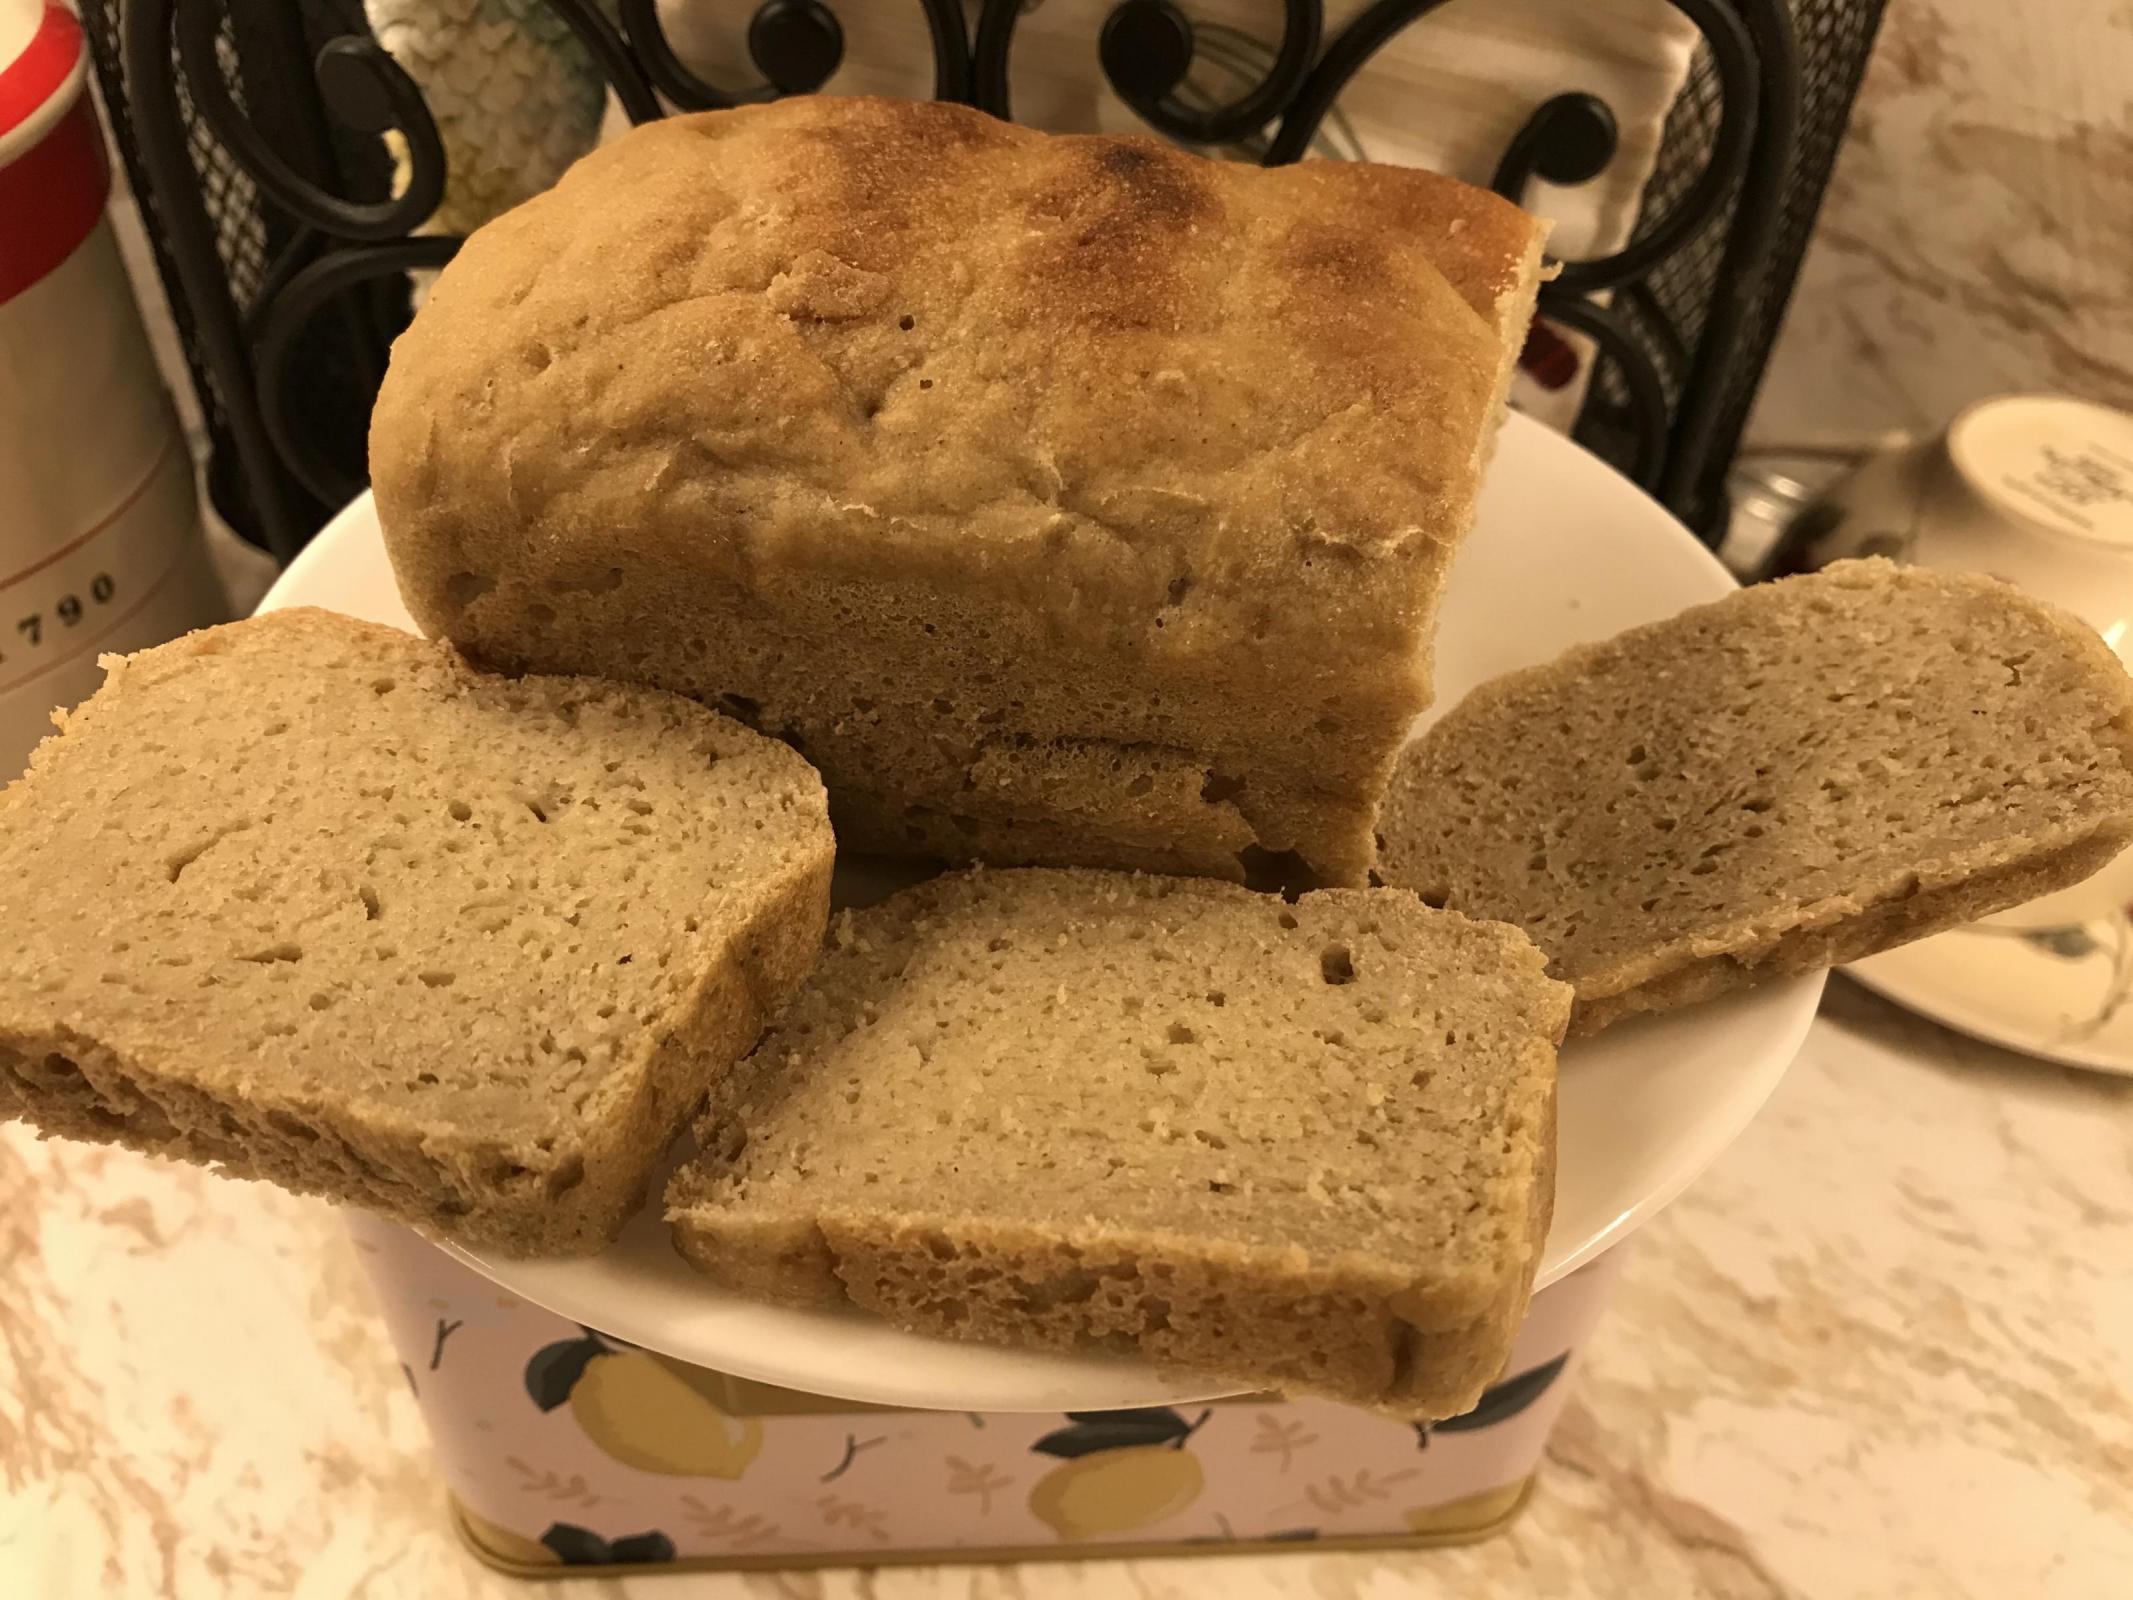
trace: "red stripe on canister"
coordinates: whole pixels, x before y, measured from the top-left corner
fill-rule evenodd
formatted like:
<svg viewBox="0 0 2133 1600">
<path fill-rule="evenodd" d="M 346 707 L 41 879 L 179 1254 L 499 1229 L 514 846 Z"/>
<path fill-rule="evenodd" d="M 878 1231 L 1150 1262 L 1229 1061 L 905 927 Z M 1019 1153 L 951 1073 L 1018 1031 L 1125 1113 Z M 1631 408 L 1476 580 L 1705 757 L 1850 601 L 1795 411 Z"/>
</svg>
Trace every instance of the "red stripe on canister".
<svg viewBox="0 0 2133 1600">
<path fill-rule="evenodd" d="M 38 27 L 15 60 L 0 66 L 0 135 L 23 124 L 58 93 L 71 75 L 83 52 L 82 26 L 70 10 L 52 0 L 46 6 Z"/>
<path fill-rule="evenodd" d="M 0 170 L 0 215 L 9 221 L 0 231 L 0 304 L 12 299 L 64 262 L 93 230 L 103 214 L 109 179 L 101 134 L 86 96 L 71 108 L 42 140 Z"/>
</svg>

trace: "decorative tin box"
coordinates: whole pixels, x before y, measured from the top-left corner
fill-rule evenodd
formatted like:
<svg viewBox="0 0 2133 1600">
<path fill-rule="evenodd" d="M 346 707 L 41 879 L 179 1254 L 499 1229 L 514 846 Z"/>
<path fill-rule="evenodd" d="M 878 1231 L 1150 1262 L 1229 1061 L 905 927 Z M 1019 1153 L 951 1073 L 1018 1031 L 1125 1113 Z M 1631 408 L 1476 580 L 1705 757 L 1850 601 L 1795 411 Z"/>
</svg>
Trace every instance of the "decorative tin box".
<svg viewBox="0 0 2133 1600">
<path fill-rule="evenodd" d="M 665 1358 L 564 1320 L 504 1291 L 406 1230 L 361 1217 L 351 1223 L 409 1378 L 425 1414 L 462 1531 L 483 1560 L 529 1574 L 587 1565 L 756 1566 L 1043 1558 L 1278 1544 L 1430 1544 L 1479 1538 L 1507 1524 L 1524 1500 L 1577 1352 L 1596 1324 L 1620 1266 L 1620 1248 L 1536 1295 L 1506 1376 L 1468 1416 L 1425 1428 L 1324 1401 L 1243 1397 L 1184 1407 L 1062 1414 L 896 1410 L 780 1389 Z"/>
</svg>

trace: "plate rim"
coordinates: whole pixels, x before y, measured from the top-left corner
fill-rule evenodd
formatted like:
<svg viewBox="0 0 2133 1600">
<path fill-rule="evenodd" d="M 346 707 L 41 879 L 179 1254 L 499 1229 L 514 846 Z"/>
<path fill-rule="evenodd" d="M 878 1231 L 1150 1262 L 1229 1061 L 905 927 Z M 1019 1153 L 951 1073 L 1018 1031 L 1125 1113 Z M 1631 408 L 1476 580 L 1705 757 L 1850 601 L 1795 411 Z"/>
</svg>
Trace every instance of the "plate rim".
<svg viewBox="0 0 2133 1600">
<path fill-rule="evenodd" d="M 1838 970 L 1880 997 L 1932 1023 L 2034 1062 L 2133 1078 L 2133 1048 L 2114 1056 L 2088 1050 L 2077 1044 L 2058 1044 L 2025 1035 L 1992 1013 L 1964 1005 L 1901 975 L 1901 969 L 1886 958 L 1897 955 L 1908 961 L 1932 958 L 1932 946 L 1967 931 L 1959 926 L 1849 964 Z M 2079 927 L 2111 919 L 2095 918 Z"/>
<path fill-rule="evenodd" d="M 1544 1259 L 1534 1287 L 1536 1293 L 1590 1264 L 1657 1215 L 1697 1181 L 1759 1115 L 1793 1064 L 1818 1013 L 1826 972 L 1779 980 L 1711 1003 L 1722 1006 L 1756 996 L 1768 1010 L 1754 1055 L 1771 1060 L 1758 1089 L 1727 1101 L 1694 1123 L 1697 1146 L 1558 1258 Z M 1739 586 L 1715 555 L 1653 497 L 1573 441 L 1526 416 L 1511 411 L 1497 442 L 1491 464 L 1541 451 L 1538 471 L 1584 478 L 1620 503 L 1641 502 L 1637 515 L 1673 542 L 1675 557 L 1715 578 L 1708 600 Z M 1090 1377 L 1114 1365 L 1127 1400 L 1056 1403 L 1062 1395 L 1023 1405 L 988 1397 L 978 1408 L 1004 1412 L 1110 1408 L 1118 1405 L 1182 1404 L 1251 1392 L 1220 1380 L 1170 1383 L 1138 1359 L 1013 1350 L 1067 1376 L 1072 1365 L 1086 1363 Z M 960 1404 L 919 1398 L 940 1391 L 938 1382 L 902 1386 L 841 1377 L 833 1389 L 825 1389 L 818 1371 L 801 1380 L 780 1366 L 722 1350 L 716 1358 L 616 1331 L 613 1336 L 680 1359 L 759 1381 L 867 1402 L 923 1409 L 968 1409 Z M 334 515 L 275 581 L 256 609 L 263 612 L 295 604 L 320 604 L 306 596 L 314 570 L 328 567 L 351 537 L 381 538 L 372 495 L 367 488 Z M 552 1263 L 495 1260 L 442 1239 L 428 1242 L 504 1289 L 589 1327 L 602 1325 L 575 1313 L 592 1308 L 575 1294 L 529 1292 L 523 1271 Z M 1000 1357 L 1005 1347 L 962 1345 L 950 1340 L 925 1339 L 936 1351 Z M 1646 1025 L 1629 1018 L 1612 1032 Z M 1566 1041 L 1563 1054 L 1570 1055 L 1578 1041 Z"/>
</svg>

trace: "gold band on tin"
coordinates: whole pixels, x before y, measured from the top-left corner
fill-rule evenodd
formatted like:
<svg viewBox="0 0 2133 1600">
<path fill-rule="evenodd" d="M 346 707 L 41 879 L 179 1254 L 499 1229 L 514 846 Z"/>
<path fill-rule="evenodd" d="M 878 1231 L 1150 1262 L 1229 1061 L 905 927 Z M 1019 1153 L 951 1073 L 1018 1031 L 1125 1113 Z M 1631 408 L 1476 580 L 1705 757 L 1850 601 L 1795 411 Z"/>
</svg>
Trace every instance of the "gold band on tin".
<svg viewBox="0 0 2133 1600">
<path fill-rule="evenodd" d="M 1516 1519 L 1530 1498 L 1534 1481 L 1531 1475 L 1498 1488 L 1407 1514 L 1412 1532 L 1400 1534 L 1337 1536 L 1306 1541 L 1243 1539 L 1216 1543 L 1152 1540 L 1102 1544 L 945 1547 L 880 1552 L 801 1552 L 755 1555 L 701 1556 L 654 1563 L 565 1564 L 498 1549 L 484 1538 L 484 1529 L 522 1548 L 529 1542 L 477 1519 L 453 1496 L 447 1496 L 451 1523 L 470 1552 L 490 1568 L 524 1578 L 582 1578 L 700 1572 L 1158 1558 L 1311 1552 L 1355 1552 L 1434 1548 L 1472 1543 L 1496 1534 Z"/>
</svg>

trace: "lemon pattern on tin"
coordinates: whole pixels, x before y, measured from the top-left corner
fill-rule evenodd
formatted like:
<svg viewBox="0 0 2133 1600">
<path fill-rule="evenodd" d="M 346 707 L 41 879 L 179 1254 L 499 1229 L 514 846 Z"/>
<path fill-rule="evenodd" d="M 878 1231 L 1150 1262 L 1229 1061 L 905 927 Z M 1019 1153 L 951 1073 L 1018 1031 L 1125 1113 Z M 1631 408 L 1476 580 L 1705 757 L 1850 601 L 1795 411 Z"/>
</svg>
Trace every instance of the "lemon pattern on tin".
<svg viewBox="0 0 2133 1600">
<path fill-rule="evenodd" d="M 358 1232 L 358 1248 L 387 1265 L 389 1323 L 410 1384 L 442 1446 L 440 1464 L 463 1535 L 483 1558 L 518 1572 L 595 1571 L 696 1562 L 860 1562 L 902 1555 L 1098 1554 L 1123 1547 L 1174 1546 L 1181 1554 L 1233 1545 L 1396 1537 L 1468 1539 L 1502 1525 L 1516 1510 L 1565 1385 L 1566 1355 L 1595 1317 L 1607 1281 L 1589 1270 L 1544 1293 L 1513 1368 L 1467 1416 L 1426 1427 L 1325 1402 L 1260 1396 L 1122 1411 L 1051 1413 L 918 1411 L 802 1393 L 697 1367 L 555 1316 L 481 1281 L 415 1236 L 382 1226 Z"/>
<path fill-rule="evenodd" d="M 544 1412 L 567 1403 L 588 1439 L 611 1458 L 643 1471 L 681 1476 L 739 1480 L 761 1451 L 764 1430 L 759 1419 L 729 1416 L 708 1393 L 719 1376 L 642 1350 L 619 1346 L 588 1330 L 580 1338 L 555 1342 L 537 1351 L 525 1368 L 527 1393 Z"/>
<path fill-rule="evenodd" d="M 1206 1408 L 1189 1424 L 1178 1411 L 1165 1407 L 1101 1412 L 1067 1413 L 1069 1425 L 1047 1434 L 1030 1447 L 1034 1452 L 1059 1458 L 1062 1462 L 1034 1485 L 1028 1499 L 1029 1511 L 1066 1541 L 1079 1540 L 1149 1529 L 1191 1507 L 1206 1483 L 1202 1465 L 1187 1447 L 1191 1437 L 1213 1412 Z"/>
</svg>

